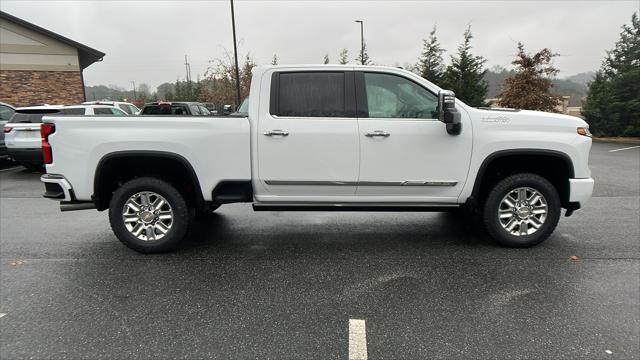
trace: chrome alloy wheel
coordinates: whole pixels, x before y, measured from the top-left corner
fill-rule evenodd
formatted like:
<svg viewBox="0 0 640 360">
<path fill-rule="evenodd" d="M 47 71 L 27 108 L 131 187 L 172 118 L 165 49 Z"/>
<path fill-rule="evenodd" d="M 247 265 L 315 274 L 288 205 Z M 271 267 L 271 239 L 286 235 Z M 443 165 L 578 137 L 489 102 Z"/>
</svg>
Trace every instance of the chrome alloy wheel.
<svg viewBox="0 0 640 360">
<path fill-rule="evenodd" d="M 147 191 L 134 194 L 126 201 L 122 211 L 123 220 L 126 228 L 130 233 L 139 239 L 145 241 L 153 241 L 162 239 L 170 230 L 173 223 L 174 216 L 172 208 L 166 199 L 157 193 Z"/>
<path fill-rule="evenodd" d="M 547 201 L 543 195 L 535 189 L 528 187 L 519 187 L 510 191 L 503 198 L 500 204 L 498 211 L 499 220 L 502 227 L 508 232 L 513 235 L 518 236 L 530 235 L 536 232 L 544 223 L 547 217 L 548 211 Z"/>
</svg>

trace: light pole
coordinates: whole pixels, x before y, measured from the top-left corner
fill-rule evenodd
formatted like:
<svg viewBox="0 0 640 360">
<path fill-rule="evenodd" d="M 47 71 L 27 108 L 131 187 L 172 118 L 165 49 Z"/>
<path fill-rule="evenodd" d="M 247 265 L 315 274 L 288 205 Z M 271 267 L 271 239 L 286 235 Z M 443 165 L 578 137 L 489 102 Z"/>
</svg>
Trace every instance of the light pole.
<svg viewBox="0 0 640 360">
<path fill-rule="evenodd" d="M 363 27 L 363 21 L 361 20 L 355 20 L 356 23 L 360 23 L 361 31 L 361 62 L 363 66 L 365 64 L 364 59 L 364 46 Z"/>
<path fill-rule="evenodd" d="M 236 110 L 240 105 L 240 86 L 239 71 L 238 62 L 237 45 L 236 36 L 235 23 L 234 4 L 233 0 L 230 0 L 231 9 L 232 23 L 233 39 L 235 66 L 236 88 Z"/>
</svg>

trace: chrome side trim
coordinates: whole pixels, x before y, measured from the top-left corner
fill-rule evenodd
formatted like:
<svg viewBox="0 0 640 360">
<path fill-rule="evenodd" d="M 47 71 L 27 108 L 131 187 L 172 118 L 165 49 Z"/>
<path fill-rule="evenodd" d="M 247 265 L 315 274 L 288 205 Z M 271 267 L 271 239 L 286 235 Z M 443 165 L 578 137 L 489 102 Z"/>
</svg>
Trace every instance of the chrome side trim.
<svg viewBox="0 0 640 360">
<path fill-rule="evenodd" d="M 305 186 L 303 185 L 312 186 L 316 185 L 329 186 L 454 186 L 459 183 L 457 181 L 439 180 L 416 180 L 394 181 L 362 181 L 358 182 L 354 181 L 310 181 L 304 180 L 300 181 L 282 180 L 265 180 L 265 184 L 270 185 L 292 185 Z"/>
<path fill-rule="evenodd" d="M 307 180 L 300 181 L 278 180 L 265 180 L 265 184 L 270 185 L 298 185 L 302 186 L 306 185 L 310 186 L 317 185 L 343 185 L 354 186 L 358 184 L 357 182 L 353 181 L 305 181 Z"/>
</svg>

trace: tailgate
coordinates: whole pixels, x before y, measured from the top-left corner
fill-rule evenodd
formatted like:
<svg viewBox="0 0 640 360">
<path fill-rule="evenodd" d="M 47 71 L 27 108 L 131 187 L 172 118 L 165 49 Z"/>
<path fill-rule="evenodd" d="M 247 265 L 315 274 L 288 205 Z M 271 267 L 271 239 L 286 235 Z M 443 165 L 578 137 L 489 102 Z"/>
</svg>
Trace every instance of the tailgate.
<svg viewBox="0 0 640 360">
<path fill-rule="evenodd" d="M 13 149 L 28 149 L 41 148 L 40 123 L 9 123 L 4 126 L 12 130 L 4 133 L 6 146 Z"/>
</svg>

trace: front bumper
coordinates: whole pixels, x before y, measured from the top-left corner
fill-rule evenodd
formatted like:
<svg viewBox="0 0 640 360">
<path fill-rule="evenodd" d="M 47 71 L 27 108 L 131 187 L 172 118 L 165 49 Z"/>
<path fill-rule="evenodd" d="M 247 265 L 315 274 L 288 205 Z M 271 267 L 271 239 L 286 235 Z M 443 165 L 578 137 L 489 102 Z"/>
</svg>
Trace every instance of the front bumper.
<svg viewBox="0 0 640 360">
<path fill-rule="evenodd" d="M 577 208 L 583 207 L 586 203 L 592 196 L 594 185 L 594 178 L 586 178 L 584 179 L 569 179 L 570 194 L 569 199 L 570 203 L 578 204 Z"/>
<path fill-rule="evenodd" d="M 8 148 L 7 151 L 9 156 L 16 161 L 23 162 L 43 163 L 43 158 L 42 149 L 38 148 L 32 149 L 24 149 Z"/>
<path fill-rule="evenodd" d="M 68 202 L 75 200 L 72 187 L 71 186 L 64 176 L 55 174 L 43 174 L 40 179 L 44 183 L 45 187 L 45 193 L 42 195 L 46 198 L 49 198 L 63 201 Z"/>
</svg>

